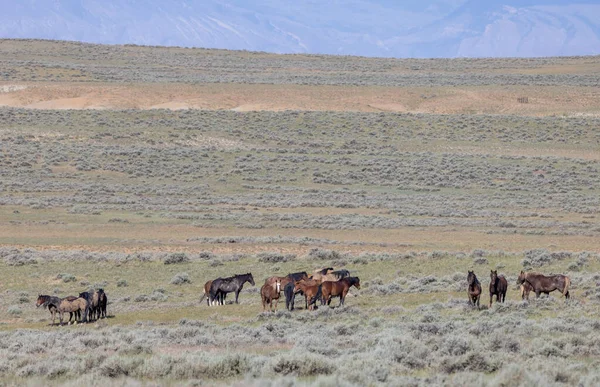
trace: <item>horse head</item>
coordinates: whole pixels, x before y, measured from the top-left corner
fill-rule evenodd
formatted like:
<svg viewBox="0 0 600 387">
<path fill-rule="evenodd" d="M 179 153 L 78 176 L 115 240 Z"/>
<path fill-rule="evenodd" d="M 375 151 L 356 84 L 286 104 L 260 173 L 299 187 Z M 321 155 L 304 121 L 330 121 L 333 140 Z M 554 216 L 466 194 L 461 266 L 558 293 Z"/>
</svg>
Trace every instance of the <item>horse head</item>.
<svg viewBox="0 0 600 387">
<path fill-rule="evenodd" d="M 360 289 L 360 279 L 357 277 L 351 277 L 353 278 L 353 282 L 352 284 L 358 289 Z"/>
<path fill-rule="evenodd" d="M 497 270 L 492 270 L 491 269 L 490 274 L 491 283 L 496 283 L 497 279 L 498 279 Z"/>
<path fill-rule="evenodd" d="M 36 306 L 37 307 L 38 307 L 44 304 L 45 302 L 45 296 L 44 296 L 40 294 L 40 296 L 39 294 L 37 299 Z"/>
<path fill-rule="evenodd" d="M 468 274 L 467 281 L 470 286 L 474 285 L 478 283 L 478 280 L 474 272 L 475 271 L 468 271 Z"/>
<path fill-rule="evenodd" d="M 523 271 L 521 271 L 517 279 L 517 284 L 522 284 L 524 283 L 527 276 L 525 272 Z"/>
<path fill-rule="evenodd" d="M 247 273 L 248 279 L 249 283 L 253 286 L 255 286 L 255 283 L 253 277 L 251 273 Z"/>
</svg>

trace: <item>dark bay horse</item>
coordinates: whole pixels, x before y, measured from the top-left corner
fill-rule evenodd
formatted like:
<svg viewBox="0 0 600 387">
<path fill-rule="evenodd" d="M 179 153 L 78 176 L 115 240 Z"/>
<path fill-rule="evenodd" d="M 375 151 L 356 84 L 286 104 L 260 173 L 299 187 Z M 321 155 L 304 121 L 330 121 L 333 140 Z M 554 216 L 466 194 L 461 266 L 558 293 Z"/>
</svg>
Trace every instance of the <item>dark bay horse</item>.
<svg viewBox="0 0 600 387">
<path fill-rule="evenodd" d="M 476 305 L 479 310 L 479 305 L 481 293 L 482 293 L 482 289 L 481 285 L 473 271 L 468 271 L 467 281 L 468 283 L 468 287 L 467 294 L 468 292 L 469 303 L 474 306 Z"/>
<path fill-rule="evenodd" d="M 548 294 L 555 290 L 559 290 L 564 295 L 566 299 L 570 298 L 569 288 L 571 282 L 569 277 L 564 275 L 552 275 L 548 276 L 538 273 L 521 271 L 516 283 L 521 285 L 528 284 L 527 288 L 531 287 L 531 288 L 536 294 L 536 298 L 539 298 L 540 294 L 544 293 Z"/>
<path fill-rule="evenodd" d="M 345 277 L 340 280 L 336 281 L 326 281 L 321 284 L 322 300 L 322 304 L 330 305 L 332 297 L 340 297 L 340 302 L 339 306 L 344 305 L 345 299 L 350 287 L 354 286 L 358 289 L 360 289 L 360 281 L 358 277 Z"/>
<path fill-rule="evenodd" d="M 225 278 L 220 278 L 213 280 L 210 289 L 209 295 L 211 302 L 215 300 L 220 293 L 222 298 L 222 302 L 224 302 L 224 298 L 227 293 L 231 292 L 235 292 L 235 303 L 238 304 L 239 293 L 241 292 L 243 285 L 248 281 L 253 287 L 255 284 L 253 277 L 251 273 L 248 273 L 240 275 L 235 275 L 231 277 Z"/>
<path fill-rule="evenodd" d="M 502 275 L 498 276 L 497 270 L 491 270 L 490 275 L 490 283 L 489 288 L 490 298 L 489 307 L 492 308 L 492 303 L 493 295 L 496 295 L 496 301 L 504 303 L 508 285 L 506 278 Z"/>
<path fill-rule="evenodd" d="M 55 318 L 58 311 L 58 307 L 60 303 L 60 298 L 55 296 L 45 295 L 39 295 L 36 303 L 36 307 L 41 307 L 39 306 L 47 307 L 52 317 L 52 325 L 56 324 L 55 323 Z M 69 323 L 72 317 L 72 313 L 69 320 Z"/>
<path fill-rule="evenodd" d="M 106 318 L 107 316 L 107 307 L 108 299 L 106 294 L 103 289 L 98 289 L 98 314 L 97 319 L 102 318 Z"/>
<path fill-rule="evenodd" d="M 285 284 L 282 281 L 282 289 L 283 289 L 286 301 L 286 308 L 291 311 L 294 309 L 295 301 L 295 297 L 297 293 L 303 294 L 302 290 L 294 291 L 295 286 L 295 282 L 308 279 L 308 274 L 305 272 L 298 272 L 294 273 L 291 273 L 286 276 L 290 281 Z M 305 307 L 307 309 L 307 303 Z"/>
<path fill-rule="evenodd" d="M 271 312 L 276 311 L 279 298 L 280 298 L 281 286 L 281 280 L 277 280 L 272 284 L 264 284 L 261 289 L 261 296 L 263 308 L 263 313 L 266 309 L 267 304 Z M 275 306 L 273 311 L 273 302 L 275 299 Z"/>
</svg>

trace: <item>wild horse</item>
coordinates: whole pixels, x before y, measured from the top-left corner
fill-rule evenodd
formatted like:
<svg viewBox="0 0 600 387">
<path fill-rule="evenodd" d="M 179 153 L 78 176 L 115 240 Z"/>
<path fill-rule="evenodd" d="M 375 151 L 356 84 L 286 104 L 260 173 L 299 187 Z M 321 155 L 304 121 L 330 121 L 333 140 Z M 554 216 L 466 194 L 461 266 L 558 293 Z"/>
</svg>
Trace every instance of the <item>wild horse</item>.
<svg viewBox="0 0 600 387">
<path fill-rule="evenodd" d="M 526 289 L 530 287 L 536 294 L 536 298 L 538 298 L 542 292 L 548 294 L 555 290 L 559 290 L 564 295 L 566 299 L 570 298 L 569 288 L 571 282 L 569 277 L 564 275 L 552 275 L 548 276 L 538 273 L 521 271 L 517 281 L 518 284 L 523 285 L 527 284 Z"/>
<path fill-rule="evenodd" d="M 60 326 L 63 322 L 63 316 L 65 312 L 73 313 L 78 311 L 83 312 L 83 317 L 81 321 L 86 323 L 88 320 L 88 314 L 89 308 L 87 300 L 81 297 L 70 300 L 69 297 L 60 300 L 60 303 L 57 308 L 60 318 L 59 316 Z"/>
<path fill-rule="evenodd" d="M 223 305 L 225 300 L 225 295 L 219 292 L 216 297 L 217 301 L 213 300 L 211 300 L 210 295 L 210 291 L 213 280 L 210 280 L 205 283 L 204 288 L 204 292 L 200 299 L 200 303 L 206 297 L 207 302 L 207 306 L 215 305 L 218 302 L 222 302 Z M 220 276 L 219 279 L 221 279 Z"/>
<path fill-rule="evenodd" d="M 225 278 L 220 278 L 213 280 L 211 285 L 209 295 L 211 303 L 219 296 L 221 297 L 221 304 L 223 304 L 226 294 L 230 292 L 235 292 L 235 303 L 238 304 L 239 294 L 241 291 L 244 284 L 248 281 L 253 287 L 255 284 L 253 277 L 251 273 L 248 273 L 240 275 L 235 275 L 231 277 Z"/>
<path fill-rule="evenodd" d="M 479 310 L 479 305 L 481 293 L 482 293 L 482 289 L 481 285 L 473 271 L 468 271 L 467 281 L 468 283 L 468 287 L 467 294 L 468 292 L 469 303 L 474 306 L 476 305 Z"/>
<path fill-rule="evenodd" d="M 317 299 L 321 298 L 322 294 L 321 286 L 319 282 L 312 280 L 302 280 L 300 281 L 296 281 L 294 285 L 294 293 L 303 292 L 305 297 L 306 309 L 313 309 L 312 305 L 314 305 Z"/>
<path fill-rule="evenodd" d="M 47 307 L 52 317 L 52 325 L 56 324 L 55 323 L 56 314 L 59 313 L 58 308 L 62 300 L 59 297 L 47 295 L 39 295 L 36 303 L 36 307 L 41 307 L 39 306 Z M 74 316 L 76 322 L 81 316 L 80 311 L 70 312 L 70 317 L 68 323 L 70 323 Z M 78 297 L 69 296 L 65 298 L 70 301 L 74 301 Z"/>
<path fill-rule="evenodd" d="M 360 289 L 360 281 L 358 277 L 345 277 L 340 280 L 336 281 L 326 281 L 321 284 L 322 292 L 322 304 L 330 305 L 332 297 L 340 297 L 340 302 L 339 306 L 344 305 L 345 299 L 350 287 L 354 286 L 358 289 Z"/>
<path fill-rule="evenodd" d="M 274 284 L 269 284 L 265 283 L 261 289 L 261 296 L 263 308 L 263 313 L 266 309 L 266 306 L 269 305 L 270 312 L 276 311 L 279 298 L 280 298 L 281 286 L 281 280 L 277 279 Z M 273 302 L 275 299 L 275 306 L 273 311 Z"/>
<path fill-rule="evenodd" d="M 489 305 L 490 309 L 492 307 L 492 303 L 493 295 L 496 295 L 496 301 L 504 303 L 508 285 L 506 278 L 502 275 L 498 276 L 497 271 L 498 270 L 494 270 L 490 272 L 490 279 L 491 279 L 489 287 L 490 300 Z"/>
</svg>

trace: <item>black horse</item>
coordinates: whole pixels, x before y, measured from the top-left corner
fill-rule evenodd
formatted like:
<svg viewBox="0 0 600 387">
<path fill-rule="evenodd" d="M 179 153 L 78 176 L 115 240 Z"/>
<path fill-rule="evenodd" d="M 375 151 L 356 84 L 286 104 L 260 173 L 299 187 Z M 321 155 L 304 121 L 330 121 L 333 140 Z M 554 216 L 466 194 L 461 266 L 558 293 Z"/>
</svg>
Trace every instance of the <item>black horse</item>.
<svg viewBox="0 0 600 387">
<path fill-rule="evenodd" d="M 218 278 L 214 280 L 211 285 L 209 297 L 210 297 L 211 303 L 216 299 L 220 297 L 221 299 L 216 301 L 223 303 L 226 294 L 230 292 L 235 292 L 235 303 L 238 304 L 239 293 L 240 293 L 245 282 L 249 282 L 253 287 L 255 284 L 253 277 L 251 273 L 246 273 L 248 274 L 236 275 L 231 277 L 223 278 Z"/>
<path fill-rule="evenodd" d="M 108 302 L 106 294 L 103 289 L 98 289 L 98 302 L 97 311 L 98 315 L 97 318 L 106 318 L 107 316 L 106 308 Z"/>
<path fill-rule="evenodd" d="M 295 282 L 308 278 L 308 274 L 305 272 L 298 272 L 294 273 L 287 274 L 287 276 L 291 281 L 286 284 L 284 288 L 284 293 L 286 300 L 286 308 L 291 311 L 294 309 L 295 299 L 296 294 L 301 293 L 302 295 L 302 291 L 294 292 Z"/>
</svg>

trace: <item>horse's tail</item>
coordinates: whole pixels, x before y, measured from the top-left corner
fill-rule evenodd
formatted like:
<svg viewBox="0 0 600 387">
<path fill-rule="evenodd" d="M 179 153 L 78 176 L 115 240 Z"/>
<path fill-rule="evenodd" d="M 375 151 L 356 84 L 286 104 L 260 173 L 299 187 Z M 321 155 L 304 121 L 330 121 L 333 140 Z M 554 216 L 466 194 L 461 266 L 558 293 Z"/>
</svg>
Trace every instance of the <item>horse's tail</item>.
<svg viewBox="0 0 600 387">
<path fill-rule="evenodd" d="M 563 292 L 562 292 L 565 297 L 568 298 L 570 297 L 569 291 L 570 283 L 571 282 L 569 277 L 567 276 L 565 276 L 565 283 L 564 287 Z"/>
<path fill-rule="evenodd" d="M 204 299 L 206 297 L 206 293 L 202 293 L 202 295 L 199 302 L 201 303 Z"/>
<path fill-rule="evenodd" d="M 318 287 L 317 293 L 311 299 L 309 303 L 309 305 L 313 304 L 314 303 L 321 298 L 322 298 L 322 285 L 321 283 Z"/>
</svg>

